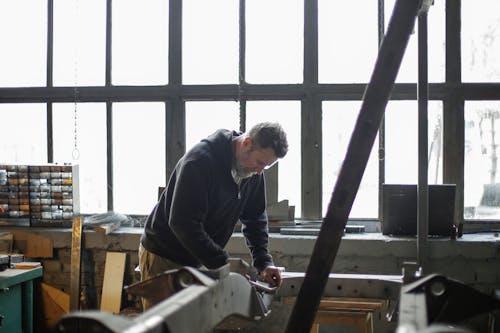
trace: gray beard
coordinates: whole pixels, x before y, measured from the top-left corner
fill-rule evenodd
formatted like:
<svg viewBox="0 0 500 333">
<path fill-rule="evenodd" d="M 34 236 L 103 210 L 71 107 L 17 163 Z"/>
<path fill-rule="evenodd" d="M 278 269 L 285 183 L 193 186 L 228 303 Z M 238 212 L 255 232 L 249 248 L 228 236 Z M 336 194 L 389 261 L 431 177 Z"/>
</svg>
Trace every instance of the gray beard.
<svg viewBox="0 0 500 333">
<path fill-rule="evenodd" d="M 235 168 L 237 177 L 238 177 L 241 179 L 249 178 L 250 177 L 256 174 L 255 172 L 249 171 L 237 164 Z"/>
</svg>

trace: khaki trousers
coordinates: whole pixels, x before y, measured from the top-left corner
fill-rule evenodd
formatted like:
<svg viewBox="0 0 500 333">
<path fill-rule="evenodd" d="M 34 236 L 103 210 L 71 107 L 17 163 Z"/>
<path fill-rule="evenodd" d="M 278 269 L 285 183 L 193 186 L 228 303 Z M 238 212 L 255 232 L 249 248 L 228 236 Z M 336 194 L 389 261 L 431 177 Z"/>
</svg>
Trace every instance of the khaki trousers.
<svg viewBox="0 0 500 333">
<path fill-rule="evenodd" d="M 164 272 L 168 270 L 184 267 L 172 261 L 157 255 L 148 251 L 140 244 L 138 253 L 139 259 L 139 264 L 141 279 L 143 281 L 153 277 Z M 143 312 L 155 305 L 144 298 L 142 298 Z"/>
</svg>

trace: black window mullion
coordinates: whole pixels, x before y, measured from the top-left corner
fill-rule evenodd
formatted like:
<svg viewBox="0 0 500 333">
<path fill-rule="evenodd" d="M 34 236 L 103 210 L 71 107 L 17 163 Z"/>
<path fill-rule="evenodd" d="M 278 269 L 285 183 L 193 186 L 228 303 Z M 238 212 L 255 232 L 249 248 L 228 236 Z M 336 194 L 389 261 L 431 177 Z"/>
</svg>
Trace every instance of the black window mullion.
<svg viewBox="0 0 500 333">
<path fill-rule="evenodd" d="M 246 63 L 246 1 L 244 0 L 240 0 L 239 3 L 239 69 L 238 67 L 239 74 L 239 78 L 238 95 L 239 99 L 240 121 L 240 131 L 246 131 L 246 106 L 245 91 Z"/>
<path fill-rule="evenodd" d="M 47 56 L 46 65 L 47 63 L 46 72 L 46 87 L 53 87 L 53 0 L 48 0 L 47 5 Z M 54 158 L 53 155 L 53 115 L 52 102 L 48 102 L 46 106 L 47 146 L 47 159 L 48 163 L 52 163 Z"/>
<path fill-rule="evenodd" d="M 304 0 L 304 7 L 304 81 L 303 86 L 304 94 L 301 105 L 301 185 L 302 218 L 306 219 L 315 220 L 321 219 L 322 215 L 322 127 L 321 100 L 317 97 L 318 89 L 318 0 Z"/>
<path fill-rule="evenodd" d="M 113 117 L 112 110 L 113 106 L 111 101 L 106 101 L 106 133 L 107 143 L 106 145 L 107 153 L 107 207 L 108 211 L 113 211 L 114 207 L 113 184 Z M 112 0 L 106 0 L 106 44 L 105 51 L 106 49 L 105 60 L 105 86 L 107 88 L 112 86 L 112 34 Z"/>
<path fill-rule="evenodd" d="M 107 147 L 107 201 L 108 211 L 113 211 L 114 207 L 113 185 L 113 139 L 112 141 L 113 133 L 113 114 L 112 110 L 113 106 L 112 102 L 108 101 L 106 104 L 106 125 Z"/>
<path fill-rule="evenodd" d="M 174 89 L 170 99 L 166 104 L 166 182 L 167 182 L 177 162 L 185 152 L 185 123 L 184 102 L 182 94 L 182 0 L 169 0 L 169 7 L 169 86 Z"/>
<path fill-rule="evenodd" d="M 455 214 L 460 231 L 463 223 L 464 197 L 464 146 L 465 142 L 464 105 L 463 83 L 461 81 L 461 0 L 446 0 L 446 77 L 447 95 L 443 105 L 443 144 L 446 148 L 443 152 L 443 182 L 446 183 L 456 184 L 457 191 L 456 195 Z"/>
</svg>

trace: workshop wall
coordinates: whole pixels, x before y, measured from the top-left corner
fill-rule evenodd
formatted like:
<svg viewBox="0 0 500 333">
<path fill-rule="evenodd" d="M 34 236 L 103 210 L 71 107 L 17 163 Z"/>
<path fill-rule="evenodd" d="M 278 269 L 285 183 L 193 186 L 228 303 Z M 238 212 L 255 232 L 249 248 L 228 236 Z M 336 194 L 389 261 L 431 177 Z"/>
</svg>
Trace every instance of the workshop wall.
<svg viewBox="0 0 500 333">
<path fill-rule="evenodd" d="M 456 279 L 487 293 L 500 288 L 500 238 L 492 234 L 472 234 L 456 240 L 442 239 L 429 239 L 429 263 L 427 273 L 440 273 L 450 278 Z M 383 274 L 401 274 L 403 262 L 416 260 L 416 239 L 389 237 L 373 233 L 366 233 L 357 235 L 347 235 L 343 238 L 333 269 L 335 273 Z M 87 308 L 99 308 L 104 272 L 106 252 L 110 251 L 127 253 L 124 286 L 138 281 L 139 277 L 134 270 L 138 263 L 137 251 L 141 230 L 136 228 L 121 228 L 110 234 L 106 235 L 92 231 L 85 231 L 83 239 L 82 268 L 81 282 L 82 286 L 82 307 Z M 55 229 L 33 228 L 28 231 L 50 239 L 53 243 L 53 258 L 40 258 L 44 268 L 43 282 L 69 293 L 71 258 L 71 229 Z M 273 234 L 270 240 L 270 246 L 276 265 L 285 267 L 287 271 L 305 271 L 315 242 L 314 236 L 286 236 Z M 270 317 L 246 332 L 281 332 L 288 319 L 291 306 L 275 303 Z M 235 234 L 226 248 L 231 255 L 250 261 L 244 238 L 239 234 Z M 128 307 L 136 305 L 138 300 L 124 295 L 123 304 Z"/>
</svg>

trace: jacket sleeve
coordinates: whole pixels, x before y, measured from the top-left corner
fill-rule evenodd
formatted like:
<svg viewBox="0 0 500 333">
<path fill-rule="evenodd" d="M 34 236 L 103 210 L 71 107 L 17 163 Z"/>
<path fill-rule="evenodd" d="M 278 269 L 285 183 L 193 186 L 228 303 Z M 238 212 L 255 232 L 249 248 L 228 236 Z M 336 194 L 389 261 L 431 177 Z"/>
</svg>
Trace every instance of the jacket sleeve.
<svg viewBox="0 0 500 333">
<path fill-rule="evenodd" d="M 210 238 L 205 229 L 203 223 L 207 217 L 208 207 L 208 196 L 210 183 L 211 179 L 210 174 L 210 168 L 204 165 L 199 161 L 188 161 L 179 166 L 176 185 L 173 194 L 169 223 L 170 227 L 176 236 L 185 248 L 206 267 L 212 269 L 217 268 L 226 264 L 228 256 L 226 252 Z"/>
<path fill-rule="evenodd" d="M 268 220 L 266 211 L 265 186 L 264 178 L 262 175 L 258 177 L 257 183 L 240 217 L 240 221 L 242 222 L 242 232 L 245 237 L 247 246 L 250 250 L 253 260 L 253 266 L 260 272 L 264 270 L 267 266 L 274 265 L 271 255 L 268 252 Z"/>
</svg>

